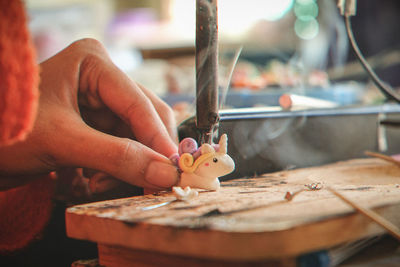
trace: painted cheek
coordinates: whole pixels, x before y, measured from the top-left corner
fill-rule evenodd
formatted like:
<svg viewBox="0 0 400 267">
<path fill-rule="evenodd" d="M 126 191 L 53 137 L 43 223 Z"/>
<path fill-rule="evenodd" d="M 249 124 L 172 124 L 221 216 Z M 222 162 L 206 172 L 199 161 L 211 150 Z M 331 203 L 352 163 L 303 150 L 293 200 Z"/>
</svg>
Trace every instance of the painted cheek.
<svg viewBox="0 0 400 267">
<path fill-rule="evenodd" d="M 209 166 L 209 163 L 207 163 L 203 164 L 207 167 Z"/>
</svg>

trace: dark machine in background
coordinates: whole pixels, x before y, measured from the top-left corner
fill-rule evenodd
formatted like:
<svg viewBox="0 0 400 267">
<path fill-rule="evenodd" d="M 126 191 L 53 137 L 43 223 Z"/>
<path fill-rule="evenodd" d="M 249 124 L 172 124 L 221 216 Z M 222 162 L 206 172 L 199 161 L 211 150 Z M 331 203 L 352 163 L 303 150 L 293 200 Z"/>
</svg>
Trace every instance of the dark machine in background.
<svg viewBox="0 0 400 267">
<path fill-rule="evenodd" d="M 236 111 L 220 112 L 219 133 L 227 133 L 229 137 L 228 146 L 228 151 L 236 164 L 235 172 L 221 179 L 249 177 L 259 174 L 291 168 L 314 166 L 359 157 L 364 157 L 365 150 L 376 151 L 384 150 L 385 153 L 391 154 L 400 152 L 400 128 L 393 125 L 400 120 L 400 107 L 397 103 L 367 107 L 357 107 L 283 112 L 253 111 L 236 109 Z M 200 134 L 197 130 L 193 117 L 180 125 L 179 130 L 180 138 L 188 137 L 199 138 Z"/>
</svg>

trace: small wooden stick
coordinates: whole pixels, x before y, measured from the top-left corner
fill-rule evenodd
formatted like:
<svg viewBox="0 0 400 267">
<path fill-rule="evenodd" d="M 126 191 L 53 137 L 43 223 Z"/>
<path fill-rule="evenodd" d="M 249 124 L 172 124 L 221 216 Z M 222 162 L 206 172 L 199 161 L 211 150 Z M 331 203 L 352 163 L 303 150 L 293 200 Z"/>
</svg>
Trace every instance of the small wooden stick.
<svg viewBox="0 0 400 267">
<path fill-rule="evenodd" d="M 333 108 L 338 106 L 338 104 L 332 101 L 329 101 L 317 98 L 299 95 L 293 94 L 282 94 L 279 99 L 279 103 L 282 109 L 287 110 L 295 109 L 314 108 Z"/>
<path fill-rule="evenodd" d="M 398 161 L 391 157 L 383 154 L 369 151 L 365 151 L 364 154 L 370 156 L 385 160 L 386 161 L 396 164 L 398 166 L 400 166 L 400 161 Z"/>
<path fill-rule="evenodd" d="M 364 208 L 355 203 L 337 191 L 330 187 L 326 187 L 329 191 L 351 206 L 362 214 L 369 218 L 384 228 L 394 237 L 400 241 L 400 232 L 399 228 L 372 210 L 367 208 Z"/>
<path fill-rule="evenodd" d="M 288 201 L 290 201 L 297 195 L 306 190 L 307 189 L 301 189 L 297 191 L 292 193 L 288 191 L 285 195 L 284 198 L 285 199 Z"/>
</svg>

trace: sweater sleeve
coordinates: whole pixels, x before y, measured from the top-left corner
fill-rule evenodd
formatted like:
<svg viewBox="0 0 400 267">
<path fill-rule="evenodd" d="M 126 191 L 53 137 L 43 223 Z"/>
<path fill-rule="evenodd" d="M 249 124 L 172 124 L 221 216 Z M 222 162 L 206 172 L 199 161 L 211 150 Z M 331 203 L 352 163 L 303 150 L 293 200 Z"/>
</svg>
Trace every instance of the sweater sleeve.
<svg viewBox="0 0 400 267">
<path fill-rule="evenodd" d="M 19 0 L 0 0 L 0 145 L 8 145 L 23 140 L 33 126 L 38 102 L 38 67 L 35 61 L 35 55 L 32 43 L 27 29 L 23 3 Z M 24 247 L 37 237 L 45 226 L 51 214 L 53 182 L 48 176 L 26 185 L 5 191 L 0 191 L 0 253 L 10 252 Z"/>
<path fill-rule="evenodd" d="M 0 254 L 5 254 L 23 248 L 35 239 L 40 237 L 40 234 L 46 225 L 51 216 L 52 204 L 53 180 L 47 176 L 23 186 L 0 192 Z"/>
<path fill-rule="evenodd" d="M 24 139 L 32 127 L 36 114 L 38 98 L 38 84 L 39 80 L 38 69 L 36 62 L 34 50 L 26 24 L 26 17 L 23 4 L 20 0 L 0 0 L 0 145 L 8 145 Z"/>
</svg>

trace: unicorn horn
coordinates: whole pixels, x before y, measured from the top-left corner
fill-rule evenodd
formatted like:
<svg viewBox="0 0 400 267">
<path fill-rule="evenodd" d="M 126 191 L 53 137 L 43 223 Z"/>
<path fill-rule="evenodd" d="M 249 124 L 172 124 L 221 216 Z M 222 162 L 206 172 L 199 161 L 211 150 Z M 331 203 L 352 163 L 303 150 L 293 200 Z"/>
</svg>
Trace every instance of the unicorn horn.
<svg viewBox="0 0 400 267">
<path fill-rule="evenodd" d="M 224 134 L 220 137 L 219 146 L 219 152 L 222 153 L 226 154 L 227 152 L 227 136 L 228 135 Z"/>
</svg>

